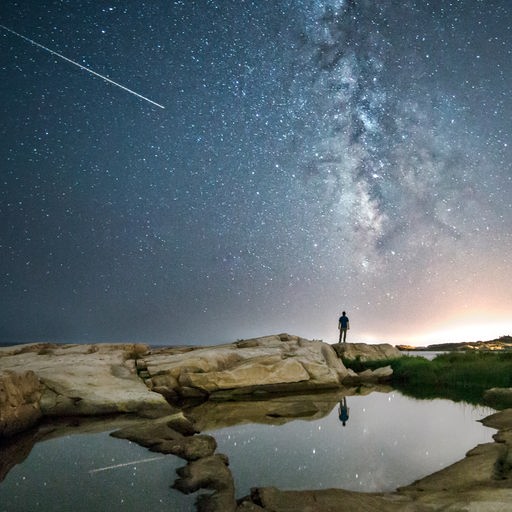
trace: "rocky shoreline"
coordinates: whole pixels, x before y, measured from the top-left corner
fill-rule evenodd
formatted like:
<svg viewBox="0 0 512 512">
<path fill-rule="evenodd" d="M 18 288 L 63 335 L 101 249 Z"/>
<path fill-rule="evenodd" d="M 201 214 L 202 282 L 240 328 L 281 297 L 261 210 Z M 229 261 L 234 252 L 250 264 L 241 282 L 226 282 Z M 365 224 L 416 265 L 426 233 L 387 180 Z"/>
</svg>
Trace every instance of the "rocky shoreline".
<svg viewBox="0 0 512 512">
<path fill-rule="evenodd" d="M 35 344 L 0 349 L 0 433 L 2 462 L 0 472 L 3 478 L 10 468 L 29 454 L 29 446 L 45 435 L 40 429 L 19 436 L 45 419 L 75 416 L 81 422 L 97 416 L 123 418 L 124 426 L 112 435 L 134 441 L 153 451 L 177 455 L 187 461 L 173 486 L 186 494 L 204 488 L 210 493 L 199 496 L 196 508 L 201 511 L 237 512 L 262 510 L 275 511 L 430 511 L 434 510 L 495 512 L 509 510 L 512 502 L 511 470 L 512 466 L 512 408 L 484 419 L 483 423 L 496 429 L 495 442 L 481 445 L 470 451 L 464 459 L 438 473 L 390 493 L 360 493 L 334 489 L 319 491 L 285 491 L 272 488 L 253 488 L 251 495 L 237 500 L 227 457 L 218 453 L 215 439 L 201 431 L 247 421 L 280 422 L 299 417 L 319 417 L 329 413 L 332 400 L 325 400 L 325 393 L 335 395 L 334 399 L 354 393 L 357 385 L 360 393 L 390 379 L 391 369 L 357 374 L 344 366 L 339 356 L 349 359 L 387 359 L 400 356 L 399 350 L 389 345 L 344 344 L 331 345 L 286 334 L 281 334 L 210 347 L 182 347 L 151 349 L 145 345 L 126 344 L 72 345 Z M 251 408 L 240 407 L 240 400 L 251 400 Z M 182 407 L 193 402 L 194 407 Z"/>
<path fill-rule="evenodd" d="M 171 404 L 189 400 L 227 400 L 248 395 L 271 396 L 277 393 L 301 393 L 339 388 L 348 384 L 389 380 L 392 372 L 390 367 L 359 375 L 344 366 L 332 345 L 285 334 L 281 334 L 209 347 L 164 348 L 151 350 L 149 346 L 140 344 L 109 344 L 75 345 L 40 344 L 22 345 L 0 349 L 0 437 L 14 434 L 36 424 L 42 417 L 75 416 L 90 416 L 127 413 L 153 417 L 163 416 L 172 412 Z M 399 357 L 400 353 L 390 345 L 367 345 L 366 352 L 372 352 L 375 359 L 383 357 Z"/>
</svg>

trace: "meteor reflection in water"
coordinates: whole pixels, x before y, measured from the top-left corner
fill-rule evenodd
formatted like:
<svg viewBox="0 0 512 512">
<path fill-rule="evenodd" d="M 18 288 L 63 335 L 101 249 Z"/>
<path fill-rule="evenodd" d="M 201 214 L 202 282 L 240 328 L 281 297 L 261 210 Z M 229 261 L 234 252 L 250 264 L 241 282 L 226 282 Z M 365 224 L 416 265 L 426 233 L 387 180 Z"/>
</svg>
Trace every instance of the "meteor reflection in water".
<svg viewBox="0 0 512 512">
<path fill-rule="evenodd" d="M 108 470 L 115 469 L 132 465 L 144 463 L 159 460 L 165 457 L 163 456 L 157 456 L 159 457 L 154 457 L 135 461 L 127 462 L 100 468 L 95 469 L 91 470 L 88 471 L 89 474 L 92 474 Z"/>
</svg>

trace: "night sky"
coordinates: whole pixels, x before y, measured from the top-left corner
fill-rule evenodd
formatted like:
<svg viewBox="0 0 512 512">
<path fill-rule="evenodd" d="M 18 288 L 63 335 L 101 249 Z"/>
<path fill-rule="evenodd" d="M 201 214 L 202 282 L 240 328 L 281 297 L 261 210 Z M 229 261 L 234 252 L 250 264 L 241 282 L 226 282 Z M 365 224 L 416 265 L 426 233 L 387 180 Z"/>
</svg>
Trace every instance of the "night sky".
<svg viewBox="0 0 512 512">
<path fill-rule="evenodd" d="M 489 339 L 512 333 L 512 3 L 508 0 L 325 0 L 69 1 L 3 1 L 0 11 L 1 173 L 0 205 L 1 291 L 0 342 L 56 341 L 61 342 L 146 342 L 156 344 L 213 344 L 281 332 L 333 342 L 337 339 L 337 317 L 345 308 L 352 324 L 347 341 L 423 344 L 444 341 Z M 50 52 L 55 52 L 129 89 L 125 90 Z"/>
</svg>

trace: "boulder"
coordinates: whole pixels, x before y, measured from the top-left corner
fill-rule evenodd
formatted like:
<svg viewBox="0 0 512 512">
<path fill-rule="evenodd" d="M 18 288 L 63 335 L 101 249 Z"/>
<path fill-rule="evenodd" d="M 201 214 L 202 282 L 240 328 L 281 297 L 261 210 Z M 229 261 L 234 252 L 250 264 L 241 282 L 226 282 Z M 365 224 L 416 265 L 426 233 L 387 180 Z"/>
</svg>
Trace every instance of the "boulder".
<svg viewBox="0 0 512 512">
<path fill-rule="evenodd" d="M 387 365 L 389 366 L 380 367 L 374 370 L 367 369 L 359 373 L 354 372 L 351 370 L 348 376 L 344 378 L 343 383 L 345 385 L 351 384 L 376 383 L 380 383 L 389 381 L 392 377 L 393 373 L 391 366 Z"/>
<path fill-rule="evenodd" d="M 36 344 L 8 348 L 0 350 L 0 372 L 10 369 L 16 372 L 30 370 L 42 384 L 42 394 L 39 402 L 41 413 L 48 416 L 93 415 L 121 413 L 132 413 L 158 415 L 168 414 L 173 411 L 163 396 L 149 390 L 142 380 L 138 377 L 136 369 L 136 359 L 149 350 L 147 346 L 135 344 L 120 345 L 112 344 L 77 345 Z"/>
<path fill-rule="evenodd" d="M 369 361 L 394 359 L 397 358 L 402 357 L 402 353 L 395 347 L 389 344 L 377 344 L 355 343 L 339 343 L 331 345 L 338 356 L 351 360 Z"/>
<path fill-rule="evenodd" d="M 7 437 L 23 431 L 38 423 L 42 415 L 41 409 L 39 404 L 41 396 L 41 385 L 37 376 L 32 370 L 25 371 L 21 370 L 17 371 L 5 370 L 0 370 L 0 437 Z"/>
<path fill-rule="evenodd" d="M 228 459 L 225 455 L 217 454 L 188 463 L 187 466 L 178 469 L 177 472 L 180 477 L 174 482 L 173 487 L 187 494 L 194 492 L 200 489 L 207 489 L 215 491 L 210 495 L 200 495 L 197 501 L 197 510 L 205 512 L 232 512 L 236 511 L 235 491 L 233 479 L 231 472 L 228 467 Z"/>
<path fill-rule="evenodd" d="M 380 367 L 373 370 L 373 377 L 375 377 L 379 382 L 391 380 L 393 374 L 393 370 L 391 366 L 387 364 L 387 366 Z"/>
<path fill-rule="evenodd" d="M 329 345 L 319 341 L 312 341 L 286 334 L 281 334 L 210 347 L 199 348 L 184 353 L 168 352 L 164 349 L 145 356 L 145 362 L 153 388 L 169 397 L 175 394 L 183 396 L 194 396 L 192 390 L 196 390 L 196 395 L 214 395 L 219 393 L 228 398 L 233 394 L 249 394 L 263 390 L 282 392 L 337 388 L 348 372 Z"/>
</svg>

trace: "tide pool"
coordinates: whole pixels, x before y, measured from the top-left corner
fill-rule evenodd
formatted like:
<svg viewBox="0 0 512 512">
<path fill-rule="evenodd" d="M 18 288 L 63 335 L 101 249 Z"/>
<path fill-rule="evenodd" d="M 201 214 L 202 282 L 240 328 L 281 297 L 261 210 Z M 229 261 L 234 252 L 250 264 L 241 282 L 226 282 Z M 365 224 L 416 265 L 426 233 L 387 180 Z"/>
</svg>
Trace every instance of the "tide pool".
<svg viewBox="0 0 512 512">
<path fill-rule="evenodd" d="M 492 413 L 493 409 L 443 400 L 418 400 L 406 397 L 396 390 L 385 393 L 375 392 L 365 396 L 349 396 L 340 401 L 348 416 L 344 427 L 339 417 L 339 403 L 329 396 L 323 417 L 289 419 L 270 415 L 257 422 L 227 417 L 226 410 L 238 410 L 238 418 L 251 417 L 251 402 L 228 404 L 211 404 L 210 414 L 216 413 L 215 428 L 203 428 L 203 432 L 216 437 L 219 452 L 228 456 L 238 498 L 249 493 L 251 487 L 274 486 L 284 489 L 319 489 L 333 487 L 366 492 L 392 490 L 443 468 L 464 457 L 466 452 L 480 443 L 491 442 L 494 431 L 480 424 L 478 420 Z M 30 512 L 51 510 L 55 512 L 124 511 L 134 512 L 146 509 L 156 512 L 193 512 L 196 494 L 187 496 L 171 488 L 178 467 L 184 466 L 186 462 L 174 456 L 155 453 L 128 441 L 112 438 L 107 431 L 99 433 L 67 435 L 36 443 L 26 458 L 10 470 L 0 485 L 0 512 Z M 223 419 L 229 426 L 218 428 Z"/>
</svg>

